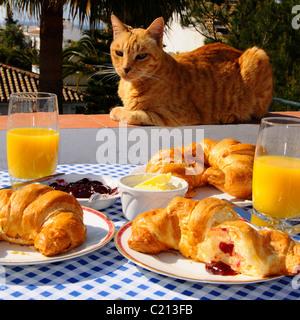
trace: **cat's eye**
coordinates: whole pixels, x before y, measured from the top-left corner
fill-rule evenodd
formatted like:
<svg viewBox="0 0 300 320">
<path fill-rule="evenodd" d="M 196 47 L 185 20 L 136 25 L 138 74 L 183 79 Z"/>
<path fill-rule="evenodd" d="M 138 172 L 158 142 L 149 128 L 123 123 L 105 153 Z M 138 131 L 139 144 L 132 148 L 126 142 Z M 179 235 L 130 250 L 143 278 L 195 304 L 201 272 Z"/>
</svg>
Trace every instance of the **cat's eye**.
<svg viewBox="0 0 300 320">
<path fill-rule="evenodd" d="M 116 55 L 122 57 L 123 57 L 123 52 L 121 51 L 116 51 Z"/>
<path fill-rule="evenodd" d="M 147 56 L 147 54 L 140 54 L 136 56 L 136 59 L 141 60 L 146 58 Z"/>
</svg>

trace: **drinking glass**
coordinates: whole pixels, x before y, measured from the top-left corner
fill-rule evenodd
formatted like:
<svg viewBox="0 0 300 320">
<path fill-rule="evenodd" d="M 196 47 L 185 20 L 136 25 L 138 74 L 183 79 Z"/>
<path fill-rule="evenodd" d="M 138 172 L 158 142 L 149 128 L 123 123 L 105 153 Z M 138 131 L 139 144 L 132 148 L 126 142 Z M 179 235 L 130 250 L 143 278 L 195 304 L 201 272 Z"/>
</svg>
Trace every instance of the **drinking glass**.
<svg viewBox="0 0 300 320">
<path fill-rule="evenodd" d="M 12 184 L 42 177 L 55 173 L 58 159 L 59 139 L 58 106 L 56 94 L 39 92 L 27 92 L 25 93 L 13 93 L 10 97 L 8 114 L 7 135 L 7 160 L 10 179 Z"/>
<path fill-rule="evenodd" d="M 297 235 L 300 231 L 300 119 L 288 117 L 269 117 L 271 118 L 262 118 L 258 135 L 254 160 L 253 177 L 253 211 L 254 215 L 276 228 L 293 235 Z"/>
</svg>

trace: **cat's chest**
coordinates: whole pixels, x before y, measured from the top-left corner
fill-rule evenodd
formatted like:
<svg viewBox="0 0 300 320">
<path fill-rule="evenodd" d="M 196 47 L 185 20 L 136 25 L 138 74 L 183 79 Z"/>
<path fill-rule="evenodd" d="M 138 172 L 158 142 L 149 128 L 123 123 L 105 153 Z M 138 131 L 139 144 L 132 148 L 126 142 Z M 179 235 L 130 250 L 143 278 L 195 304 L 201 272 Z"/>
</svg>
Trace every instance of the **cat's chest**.
<svg viewBox="0 0 300 320">
<path fill-rule="evenodd" d="M 137 86 L 127 81 L 121 80 L 119 86 L 119 94 L 120 96 L 125 103 L 126 100 L 126 104 L 135 103 L 137 99 L 138 101 L 144 100 L 148 100 L 150 101 L 155 95 L 155 89 L 153 86 L 149 86 L 146 82 L 144 85 L 139 85 Z"/>
</svg>

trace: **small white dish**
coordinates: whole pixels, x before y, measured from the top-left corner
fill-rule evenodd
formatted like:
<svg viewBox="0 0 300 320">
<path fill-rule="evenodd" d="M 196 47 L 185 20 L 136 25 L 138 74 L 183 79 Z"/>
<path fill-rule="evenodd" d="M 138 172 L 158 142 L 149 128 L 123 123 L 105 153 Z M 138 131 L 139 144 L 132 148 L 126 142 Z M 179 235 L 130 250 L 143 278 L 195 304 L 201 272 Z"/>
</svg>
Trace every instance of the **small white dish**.
<svg viewBox="0 0 300 320">
<path fill-rule="evenodd" d="M 138 214 L 152 210 L 160 208 L 165 208 L 171 200 L 175 197 L 184 197 L 187 191 L 188 187 L 188 183 L 184 180 L 177 177 L 171 176 L 170 182 L 178 188 L 171 190 L 154 191 L 135 189 L 133 187 L 140 183 L 142 177 L 149 176 L 150 179 L 153 176 L 157 176 L 160 174 L 144 173 L 142 174 L 133 174 L 122 177 L 119 182 L 119 191 L 121 196 L 122 208 L 124 216 L 129 220 L 133 220 Z"/>
<path fill-rule="evenodd" d="M 48 185 L 59 180 L 64 180 L 66 183 L 75 182 L 84 178 L 92 180 L 96 180 L 101 182 L 106 185 L 112 188 L 117 188 L 119 183 L 119 179 L 113 178 L 105 175 L 83 174 L 66 174 L 62 176 L 54 178 L 43 183 L 43 184 Z M 91 202 L 90 203 L 89 198 L 76 198 L 82 206 L 91 208 L 97 210 L 104 209 L 113 205 L 120 196 L 119 192 L 118 194 L 110 196 L 105 198 L 101 198 Z"/>
</svg>

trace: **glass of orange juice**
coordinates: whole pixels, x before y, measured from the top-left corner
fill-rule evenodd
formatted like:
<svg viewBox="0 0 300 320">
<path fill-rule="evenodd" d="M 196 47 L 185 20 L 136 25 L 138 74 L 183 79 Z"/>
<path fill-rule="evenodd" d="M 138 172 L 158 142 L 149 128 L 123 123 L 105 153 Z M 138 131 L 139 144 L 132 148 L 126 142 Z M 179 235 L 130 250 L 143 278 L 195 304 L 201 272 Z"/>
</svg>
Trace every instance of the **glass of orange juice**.
<svg viewBox="0 0 300 320">
<path fill-rule="evenodd" d="M 252 195 L 254 215 L 276 228 L 289 233 L 295 235 L 300 233 L 300 119 L 287 117 L 271 117 L 262 119 L 258 135 L 254 160 L 253 177 L 253 191 Z"/>
<path fill-rule="evenodd" d="M 13 93 L 10 97 L 7 128 L 7 160 L 10 179 L 12 184 L 45 176 L 55 173 L 58 161 L 59 139 L 58 106 L 56 94 L 39 92 L 37 93 L 25 92 L 23 93 Z"/>
</svg>

